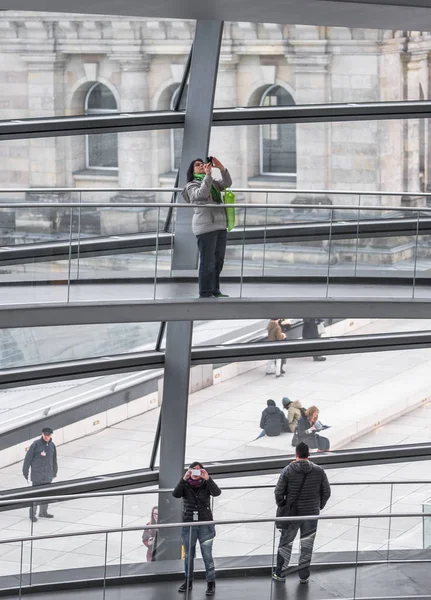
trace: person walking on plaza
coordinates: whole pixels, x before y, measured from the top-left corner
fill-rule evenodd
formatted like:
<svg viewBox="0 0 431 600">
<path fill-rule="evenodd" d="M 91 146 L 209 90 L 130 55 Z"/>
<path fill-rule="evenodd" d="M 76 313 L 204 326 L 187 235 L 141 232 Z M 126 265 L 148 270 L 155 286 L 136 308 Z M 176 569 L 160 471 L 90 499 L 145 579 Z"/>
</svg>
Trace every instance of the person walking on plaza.
<svg viewBox="0 0 431 600">
<path fill-rule="evenodd" d="M 208 474 L 202 464 L 195 460 L 191 465 L 172 493 L 175 498 L 183 498 L 183 522 L 204 521 L 213 521 L 211 506 L 211 496 L 215 497 L 221 495 L 221 490 Z M 197 541 L 199 541 L 202 557 L 205 565 L 207 585 L 206 595 L 211 596 L 215 594 L 215 568 L 212 553 L 212 548 L 215 535 L 215 525 L 200 525 L 198 526 L 182 528 L 182 539 L 185 555 L 185 582 L 179 587 L 178 591 L 184 593 L 192 589 L 193 585 L 194 561 Z"/>
<path fill-rule="evenodd" d="M 267 326 L 268 337 L 268 341 L 281 341 L 286 339 L 286 335 L 282 331 L 279 319 L 271 319 Z M 275 369 L 276 378 L 283 376 L 284 372 L 282 368 L 282 359 L 272 359 L 267 362 L 266 375 L 270 375 L 274 373 L 274 367 Z"/>
<path fill-rule="evenodd" d="M 33 486 L 38 486 L 50 484 L 57 475 L 58 470 L 57 455 L 56 447 L 52 439 L 53 430 L 49 427 L 42 428 L 42 436 L 31 444 L 26 454 L 23 465 L 22 471 L 25 478 L 28 482 L 30 470 L 30 478 Z M 39 510 L 39 517 L 44 518 L 53 518 L 52 514 L 48 513 L 48 503 L 41 503 Z M 30 519 L 34 522 L 38 520 L 36 516 L 37 507 L 33 503 L 30 508 L 29 515 Z"/>
<path fill-rule="evenodd" d="M 212 160 L 206 163 L 199 158 L 192 161 L 187 172 L 187 183 L 182 193 L 184 200 L 195 205 L 192 223 L 192 229 L 197 239 L 199 254 L 199 270 L 198 277 L 200 298 L 219 297 L 227 297 L 220 291 L 220 275 L 223 268 L 227 241 L 227 221 L 226 210 L 222 197 L 222 192 L 232 184 L 232 179 L 228 171 L 216 157 L 208 157 Z M 213 179 L 212 172 L 213 166 L 221 171 L 221 179 Z"/>
<path fill-rule="evenodd" d="M 275 402 L 270 398 L 267 402 L 267 408 L 262 413 L 260 424 L 262 431 L 256 440 L 266 435 L 272 437 L 279 436 L 282 431 L 286 431 L 288 425 L 287 420 L 283 412 L 277 407 Z"/>
<path fill-rule="evenodd" d="M 280 476 L 275 489 L 275 497 L 278 517 L 318 515 L 327 503 L 331 495 L 330 485 L 326 474 L 322 468 L 309 461 L 309 449 L 307 444 L 300 442 L 296 448 L 296 460 L 285 467 Z M 281 530 L 281 534 L 277 556 L 276 568 L 272 576 L 275 581 L 284 583 L 291 556 L 293 543 L 299 529 L 300 531 L 300 554 L 298 572 L 300 582 L 304 584 L 308 582 L 310 575 L 310 566 L 315 538 L 317 530 L 318 520 L 298 520 L 296 521 L 279 521 L 276 526 Z"/>
<path fill-rule="evenodd" d="M 297 430 L 298 442 L 304 442 L 311 448 L 323 452 L 329 451 L 330 447 L 330 443 L 329 439 L 318 434 L 317 431 L 321 429 L 318 425 L 319 417 L 319 409 L 315 406 L 310 406 L 301 417 L 298 422 Z M 327 426 L 320 426 L 323 428 L 327 428 Z"/>
<path fill-rule="evenodd" d="M 321 335 L 319 332 L 319 327 L 324 323 L 324 319 L 310 318 L 304 318 L 303 321 L 303 336 L 302 334 L 303 339 L 317 339 L 321 337 Z M 314 361 L 326 361 L 326 357 L 320 355 L 316 356 L 312 356 Z"/>
</svg>

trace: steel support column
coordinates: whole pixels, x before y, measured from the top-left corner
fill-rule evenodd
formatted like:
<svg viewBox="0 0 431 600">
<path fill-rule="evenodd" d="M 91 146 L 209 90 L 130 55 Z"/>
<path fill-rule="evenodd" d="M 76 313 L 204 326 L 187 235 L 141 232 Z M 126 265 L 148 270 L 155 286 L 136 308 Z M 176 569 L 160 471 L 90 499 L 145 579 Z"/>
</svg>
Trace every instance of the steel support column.
<svg viewBox="0 0 431 600">
<path fill-rule="evenodd" d="M 208 150 L 211 128 L 213 107 L 223 26 L 223 21 L 197 20 L 194 40 L 184 128 L 184 134 L 181 161 L 179 173 L 179 184 L 182 188 L 186 182 L 186 174 L 189 164 L 194 158 L 201 157 L 205 160 Z M 176 215 L 175 238 L 172 266 L 174 271 L 196 269 L 198 260 L 196 240 L 191 230 L 192 210 L 179 210 Z M 179 197 L 180 202 L 184 201 Z"/>
<path fill-rule="evenodd" d="M 173 488 L 183 475 L 185 456 L 188 402 L 193 321 L 168 322 L 167 329 L 163 397 L 161 413 L 160 467 L 159 474 L 159 487 L 164 488 Z M 178 559 L 181 555 L 180 531 L 165 530 L 162 539 L 160 535 L 157 557 L 163 559 Z M 181 502 L 173 498 L 171 493 L 159 495 L 159 522 L 180 522 L 182 519 Z"/>
</svg>

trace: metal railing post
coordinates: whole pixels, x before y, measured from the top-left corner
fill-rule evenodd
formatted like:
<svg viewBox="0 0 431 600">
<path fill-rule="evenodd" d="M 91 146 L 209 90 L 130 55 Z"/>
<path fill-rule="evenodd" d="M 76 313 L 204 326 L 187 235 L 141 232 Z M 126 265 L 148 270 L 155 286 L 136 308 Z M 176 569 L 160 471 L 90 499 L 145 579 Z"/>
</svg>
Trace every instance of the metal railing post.
<svg viewBox="0 0 431 600">
<path fill-rule="evenodd" d="M 419 225 L 420 212 L 418 210 L 417 214 L 416 233 L 415 247 L 414 264 L 413 276 L 412 287 L 412 299 L 416 298 L 415 297 L 416 274 L 417 270 L 417 261 L 418 247 Z"/>
<path fill-rule="evenodd" d="M 328 266 L 327 270 L 326 291 L 326 298 L 328 297 L 329 291 L 330 272 L 331 250 L 332 235 L 333 213 L 333 209 L 331 209 L 330 226 L 328 245 Z"/>
<path fill-rule="evenodd" d="M 361 195 L 359 195 L 358 211 L 357 224 L 357 235 L 356 239 L 355 256 L 355 260 L 354 275 L 356 278 L 357 272 L 357 265 L 358 255 L 359 235 L 359 226 L 360 214 L 361 208 L 360 210 L 361 202 Z"/>
<path fill-rule="evenodd" d="M 108 550 L 108 537 L 109 533 L 106 533 L 105 540 L 105 546 L 104 565 L 103 586 L 103 600 L 105 600 L 106 592 L 106 580 L 107 570 Z"/>
<path fill-rule="evenodd" d="M 23 551 L 24 545 L 23 547 L 24 542 L 22 540 L 20 544 L 21 549 L 20 562 L 20 568 L 19 587 L 19 600 L 21 600 L 22 596 L 22 587 L 23 567 Z"/>
<path fill-rule="evenodd" d="M 154 290 L 153 299 L 156 299 L 157 282 L 158 266 L 158 262 L 159 240 L 159 230 L 160 212 L 160 208 L 158 208 L 157 217 L 157 221 L 156 242 L 155 264 L 154 283 Z"/>
<path fill-rule="evenodd" d="M 391 483 L 390 494 L 389 516 L 388 529 L 388 533 L 387 554 L 387 561 L 389 561 L 390 550 L 391 530 L 392 522 L 392 518 L 391 513 L 392 515 L 393 497 L 394 487 L 393 483 Z"/>
<path fill-rule="evenodd" d="M 122 563 L 123 541 L 123 535 L 124 535 L 123 531 L 121 531 L 120 538 L 120 554 L 119 575 L 121 579 L 122 571 Z M 124 514 L 125 498 L 125 494 L 122 495 L 121 510 L 121 528 L 125 527 L 124 526 Z"/>
<path fill-rule="evenodd" d="M 242 253 L 241 256 L 241 261 L 240 282 L 240 297 L 242 297 L 243 279 L 244 264 L 245 250 L 245 237 L 246 221 L 247 209 L 245 206 L 244 211 L 243 233 Z"/>
<path fill-rule="evenodd" d="M 265 274 L 265 270 L 266 252 L 266 244 L 267 230 L 267 226 L 268 208 L 266 208 L 265 211 L 265 217 L 264 236 L 264 240 L 263 257 L 262 272 L 262 276 L 266 275 Z M 266 193 L 266 204 L 268 204 L 268 193 Z"/>
<path fill-rule="evenodd" d="M 70 210 L 70 217 L 69 240 L 69 252 L 68 271 L 68 275 L 67 298 L 67 302 L 71 301 L 70 300 L 70 294 L 71 278 L 71 274 L 72 246 L 72 240 L 73 218 L 73 206 Z"/>
<path fill-rule="evenodd" d="M 359 551 L 360 529 L 360 522 L 361 520 L 359 516 L 358 521 L 358 527 L 356 545 L 356 555 L 355 566 L 354 579 L 353 600 L 357 599 L 356 598 L 357 579 L 358 575 L 358 569 Z"/>
<path fill-rule="evenodd" d="M 76 276 L 77 280 L 79 280 L 80 272 L 80 251 L 81 229 L 81 211 L 82 195 L 80 191 L 79 193 L 79 202 L 80 206 L 78 208 L 78 228 L 77 249 L 77 269 Z"/>
</svg>

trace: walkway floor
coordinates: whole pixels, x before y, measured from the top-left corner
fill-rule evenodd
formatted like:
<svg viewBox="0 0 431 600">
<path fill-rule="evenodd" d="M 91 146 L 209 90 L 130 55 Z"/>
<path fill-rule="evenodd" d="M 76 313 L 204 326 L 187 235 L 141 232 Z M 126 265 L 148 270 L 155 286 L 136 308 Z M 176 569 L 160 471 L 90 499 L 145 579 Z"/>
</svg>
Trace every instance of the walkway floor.
<svg viewBox="0 0 431 600">
<path fill-rule="evenodd" d="M 273 397 L 279 405 L 284 395 L 300 400 L 305 406 L 316 404 L 320 407 L 322 419 L 336 428 L 352 422 L 352 413 L 369 407 L 370 397 L 376 407 L 392 401 L 397 388 L 403 393 L 429 388 L 425 397 L 431 396 L 431 381 L 425 378 L 424 373 L 431 374 L 431 350 L 420 350 L 330 357 L 322 363 L 306 358 L 288 361 L 286 378 L 266 377 L 264 366 L 191 395 L 186 460 L 198 459 L 204 461 L 280 454 L 290 446 L 290 435 L 253 441 L 259 432 L 259 417 L 268 397 Z M 401 518 L 389 520 L 385 515 L 392 504 L 393 512 L 421 512 L 423 503 L 431 497 L 431 484 L 398 485 L 391 489 L 384 481 L 410 479 L 431 480 L 429 461 L 409 464 L 392 464 L 369 468 L 330 470 L 328 474 L 332 482 L 347 481 L 359 483 L 348 486 L 336 486 L 325 514 L 337 514 L 382 512 L 381 519 L 363 519 L 358 543 L 361 550 L 394 549 L 419 549 L 423 547 L 422 518 Z M 148 463 L 158 415 L 156 410 L 116 425 L 99 433 L 59 447 L 59 479 L 67 479 L 137 468 Z M 38 521 L 34 526 L 34 534 L 43 535 L 121 526 L 122 499 L 107 498 L 72 501 L 51 507 L 56 519 Z M 61 540 L 49 539 L 37 543 L 32 553 L 32 570 L 39 570 L 81 567 L 102 564 L 105 550 L 104 539 L 90 534 L 82 537 Z M 353 447 L 428 441 L 431 428 L 431 402 L 349 443 Z M 270 524 L 220 526 L 214 548 L 216 556 L 272 554 L 273 548 L 273 530 Z M 215 504 L 215 516 L 219 519 L 236 519 L 274 516 L 273 489 L 225 491 Z M 351 519 L 321 522 L 315 550 L 355 550 L 357 542 L 357 523 Z M 139 531 L 122 536 L 114 535 L 109 539 L 108 562 L 117 563 L 120 555 L 124 563 L 145 561 L 145 549 L 141 543 Z M 125 497 L 123 524 L 138 527 L 148 522 L 151 507 L 157 502 L 154 495 Z M 30 535 L 30 523 L 25 509 L 0 514 L 0 539 Z M 362 333 L 431 328 L 431 321 L 414 321 L 407 322 L 379 321 L 361 329 Z M 20 557 L 19 546 L 0 544 L 0 575 L 17 573 Z M 23 485 L 20 463 L 0 469 L 2 489 Z M 274 484 L 276 476 L 224 480 L 222 486 Z M 23 563 L 24 572 L 29 569 L 30 553 L 27 547 Z M 381 481 L 379 486 L 361 485 L 364 480 Z"/>
</svg>

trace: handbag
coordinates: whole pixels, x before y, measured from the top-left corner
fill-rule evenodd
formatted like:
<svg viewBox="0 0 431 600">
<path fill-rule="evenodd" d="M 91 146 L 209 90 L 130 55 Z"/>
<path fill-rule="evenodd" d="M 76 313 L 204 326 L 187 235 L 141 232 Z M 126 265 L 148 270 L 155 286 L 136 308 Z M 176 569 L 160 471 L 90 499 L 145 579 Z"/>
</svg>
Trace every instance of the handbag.
<svg viewBox="0 0 431 600">
<path fill-rule="evenodd" d="M 319 336 L 321 336 L 325 334 L 325 327 L 324 323 L 318 323 L 317 328 L 317 329 Z"/>
<path fill-rule="evenodd" d="M 304 473 L 298 492 L 294 500 L 287 506 L 287 498 L 283 505 L 277 507 L 276 517 L 298 516 L 298 502 L 304 486 L 307 477 L 309 473 Z M 283 529 L 288 527 L 289 523 L 288 521 L 286 522 L 276 521 L 276 527 L 279 529 Z"/>
<path fill-rule="evenodd" d="M 235 202 L 235 194 L 229 189 L 224 192 L 223 201 L 225 205 L 226 218 L 227 222 L 227 229 L 229 232 L 235 227 L 236 219 L 235 207 L 233 206 Z"/>
</svg>

